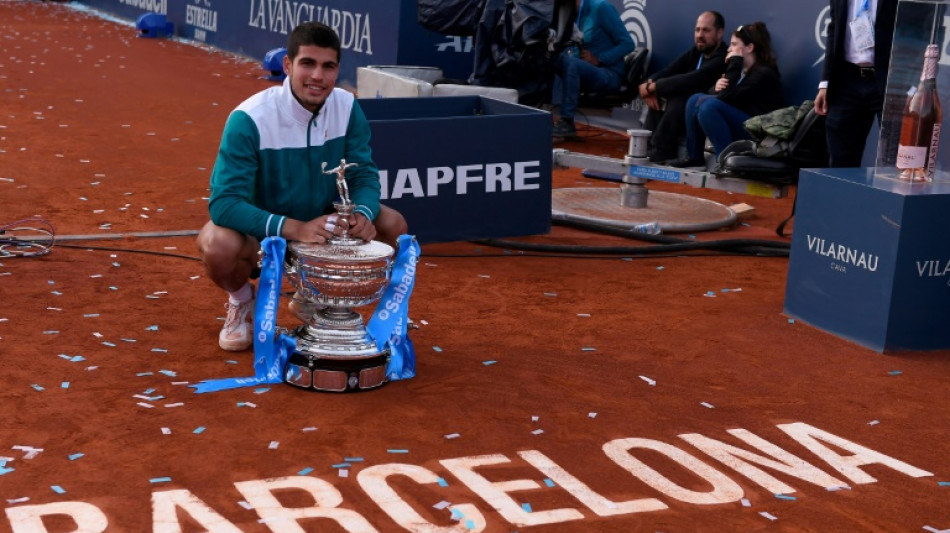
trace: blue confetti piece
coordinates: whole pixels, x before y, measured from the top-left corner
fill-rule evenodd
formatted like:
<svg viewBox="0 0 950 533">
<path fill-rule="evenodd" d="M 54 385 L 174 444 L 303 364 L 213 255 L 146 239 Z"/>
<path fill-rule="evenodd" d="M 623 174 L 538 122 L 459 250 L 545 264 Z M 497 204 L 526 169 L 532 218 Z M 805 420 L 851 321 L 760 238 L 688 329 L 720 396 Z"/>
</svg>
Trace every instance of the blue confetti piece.
<svg viewBox="0 0 950 533">
<path fill-rule="evenodd" d="M 410 452 L 406 449 L 389 449 L 388 448 L 387 453 L 394 454 L 406 454 Z"/>
<path fill-rule="evenodd" d="M 84 453 L 73 453 L 68 456 L 68 460 L 72 461 L 76 460 L 84 456 Z"/>
<path fill-rule="evenodd" d="M 793 324 L 795 323 L 795 319 L 791 318 L 789 318 L 788 321 L 789 324 Z"/>
<path fill-rule="evenodd" d="M 793 501 L 798 499 L 796 497 L 783 494 L 775 494 L 775 497 L 779 499 Z"/>
<path fill-rule="evenodd" d="M 332 465 L 332 468 L 338 468 L 336 469 L 343 468 L 349 468 L 352 464 L 345 462 L 341 463 L 340 463 Z"/>
<path fill-rule="evenodd" d="M 456 520 L 460 520 L 464 518 L 464 514 L 456 508 L 452 508 L 451 510 L 451 514 L 452 518 Z"/>
<path fill-rule="evenodd" d="M 940 481 L 939 483 L 938 481 L 938 486 L 950 486 L 950 481 Z"/>
<path fill-rule="evenodd" d="M 204 432 L 206 428 L 204 427 L 198 427 L 192 432 L 195 434 L 200 434 Z"/>
<path fill-rule="evenodd" d="M 144 389 L 143 394 L 148 395 L 152 394 L 156 389 L 154 388 L 149 388 L 145 390 Z"/>
<path fill-rule="evenodd" d="M 487 360 L 489 361 L 484 361 L 483 364 L 484 366 L 488 366 L 496 364 L 496 361 L 494 360 Z"/>
<path fill-rule="evenodd" d="M 465 521 L 465 525 L 467 529 L 472 530 L 476 529 L 476 527 L 474 521 L 470 519 L 466 519 Z"/>
<path fill-rule="evenodd" d="M 80 362 L 85 361 L 85 360 L 84 356 L 78 355 L 76 355 L 69 360 L 72 362 Z"/>
<path fill-rule="evenodd" d="M 117 291 L 118 289 L 118 287 L 114 286 L 110 286 L 108 287 L 110 290 Z"/>
<path fill-rule="evenodd" d="M 13 468 L 9 468 L 0 466 L 0 476 L 1 476 L 14 471 L 15 469 Z"/>
<path fill-rule="evenodd" d="M 528 503 L 523 503 L 521 506 L 524 511 L 530 513 L 532 512 L 532 508 L 530 504 Z"/>
<path fill-rule="evenodd" d="M 656 267 L 656 270 L 663 270 L 666 268 L 663 266 L 660 266 Z"/>
<path fill-rule="evenodd" d="M 173 479 L 170 477 L 157 477 L 155 478 L 150 478 L 149 482 L 153 484 L 170 482 Z"/>
<path fill-rule="evenodd" d="M 437 482 L 440 487 L 446 487 L 449 485 L 448 484 L 444 478 L 440 477 L 438 479 L 437 477 Z"/>
<path fill-rule="evenodd" d="M 45 388 L 37 384 L 32 384 L 31 387 L 37 391 L 44 391 L 45 389 Z"/>
<path fill-rule="evenodd" d="M 167 376 L 173 377 L 177 377 L 177 373 L 173 371 L 169 370 L 161 370 L 158 372 Z"/>
<path fill-rule="evenodd" d="M 550 478 L 545 478 L 544 481 L 545 485 L 549 487 L 554 487 L 556 486 L 552 479 L 548 479 Z"/>
<path fill-rule="evenodd" d="M 263 387 L 259 388 L 256 388 L 254 391 L 255 394 L 262 394 L 267 392 L 271 389 L 268 387 Z"/>
<path fill-rule="evenodd" d="M 158 325 L 151 325 L 147 327 L 144 329 L 147 331 L 158 331 L 159 329 Z"/>
<path fill-rule="evenodd" d="M 890 373 L 888 374 L 892 376 L 901 375 L 902 373 L 902 371 L 896 370 L 888 372 Z"/>
<path fill-rule="evenodd" d="M 67 360 L 71 360 L 71 356 L 70 356 L 66 354 L 59 354 L 59 357 L 64 359 Z"/>
<path fill-rule="evenodd" d="M 298 472 L 298 475 L 303 476 L 304 476 L 308 475 L 314 471 L 314 469 L 310 467 L 306 467 Z"/>
<path fill-rule="evenodd" d="M 350 462 L 363 462 L 365 458 L 359 457 L 348 457 L 343 459 L 345 460 L 343 461 Z"/>
<path fill-rule="evenodd" d="M 443 351 L 441 347 L 437 346 L 433 346 L 433 350 L 437 352 L 441 352 Z"/>
<path fill-rule="evenodd" d="M 52 490 L 58 494 L 63 494 L 67 491 L 60 486 L 58 485 L 53 485 L 49 487 L 52 489 L 50 490 Z"/>
<path fill-rule="evenodd" d="M 66 389 L 68 389 L 70 386 L 70 382 L 66 381 L 65 381 L 61 383 L 61 388 Z"/>
</svg>

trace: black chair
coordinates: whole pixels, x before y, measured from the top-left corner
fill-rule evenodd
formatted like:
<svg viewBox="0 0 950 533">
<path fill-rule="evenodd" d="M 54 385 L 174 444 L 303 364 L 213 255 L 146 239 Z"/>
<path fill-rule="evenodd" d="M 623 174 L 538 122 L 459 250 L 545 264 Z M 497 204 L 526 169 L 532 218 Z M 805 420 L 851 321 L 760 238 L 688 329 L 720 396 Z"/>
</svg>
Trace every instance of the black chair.
<svg viewBox="0 0 950 533">
<path fill-rule="evenodd" d="M 747 140 L 736 141 L 727 146 L 719 156 L 717 168 L 712 172 L 721 177 L 734 177 L 780 185 L 788 185 L 797 183 L 799 168 L 828 167 L 828 156 L 824 122 L 825 117 L 818 115 L 812 108 L 803 118 L 790 139 L 772 144 L 767 143 L 768 139 L 758 142 Z"/>
</svg>

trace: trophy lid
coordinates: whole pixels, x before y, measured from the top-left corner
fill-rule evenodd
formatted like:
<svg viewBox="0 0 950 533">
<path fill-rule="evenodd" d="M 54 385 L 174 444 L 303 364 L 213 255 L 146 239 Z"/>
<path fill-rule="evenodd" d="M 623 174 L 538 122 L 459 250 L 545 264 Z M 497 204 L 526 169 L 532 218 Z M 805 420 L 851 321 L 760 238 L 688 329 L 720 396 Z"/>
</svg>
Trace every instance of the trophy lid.
<svg viewBox="0 0 950 533">
<path fill-rule="evenodd" d="M 373 240 L 359 244 L 334 244 L 332 240 L 327 244 L 304 243 L 295 241 L 288 243 L 288 248 L 293 252 L 299 255 L 315 258 L 357 262 L 366 261 L 374 261 L 390 258 L 394 253 L 394 248 L 385 243 Z"/>
</svg>

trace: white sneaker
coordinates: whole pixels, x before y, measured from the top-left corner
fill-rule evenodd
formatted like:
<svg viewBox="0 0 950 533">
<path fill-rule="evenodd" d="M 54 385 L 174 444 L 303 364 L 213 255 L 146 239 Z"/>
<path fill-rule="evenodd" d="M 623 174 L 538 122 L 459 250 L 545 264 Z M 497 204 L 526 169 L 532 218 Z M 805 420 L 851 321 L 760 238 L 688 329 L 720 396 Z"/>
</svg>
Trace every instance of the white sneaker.
<svg viewBox="0 0 950 533">
<path fill-rule="evenodd" d="M 244 351 L 251 347 L 253 343 L 253 312 L 255 305 L 255 301 L 253 297 L 250 301 L 239 304 L 232 304 L 229 300 L 225 305 L 227 312 L 226 320 L 219 334 L 219 346 L 225 351 Z"/>
</svg>

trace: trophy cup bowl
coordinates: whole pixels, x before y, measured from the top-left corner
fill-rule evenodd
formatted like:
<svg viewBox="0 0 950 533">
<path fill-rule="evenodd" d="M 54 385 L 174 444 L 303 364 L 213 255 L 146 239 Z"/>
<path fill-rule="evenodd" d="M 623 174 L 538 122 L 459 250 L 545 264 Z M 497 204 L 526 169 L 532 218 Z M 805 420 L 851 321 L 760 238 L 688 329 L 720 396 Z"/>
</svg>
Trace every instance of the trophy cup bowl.
<svg viewBox="0 0 950 533">
<path fill-rule="evenodd" d="M 361 315 L 351 309 L 377 302 L 388 285 L 392 268 L 393 247 L 377 241 L 349 243 L 342 238 L 323 245 L 294 242 L 288 244 L 288 278 L 297 290 L 297 296 L 304 301 L 300 307 L 308 311 L 298 315 L 306 322 L 290 332 L 297 340 L 297 349 L 289 358 L 284 378 L 287 383 L 303 388 L 339 392 L 376 388 L 385 383 L 389 352 L 388 348 L 379 349 L 364 327 Z"/>
</svg>

